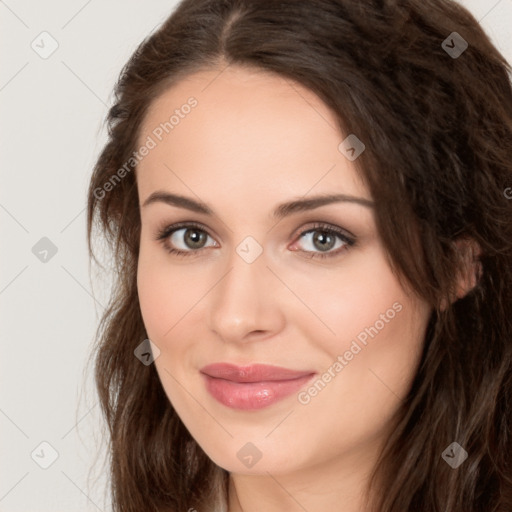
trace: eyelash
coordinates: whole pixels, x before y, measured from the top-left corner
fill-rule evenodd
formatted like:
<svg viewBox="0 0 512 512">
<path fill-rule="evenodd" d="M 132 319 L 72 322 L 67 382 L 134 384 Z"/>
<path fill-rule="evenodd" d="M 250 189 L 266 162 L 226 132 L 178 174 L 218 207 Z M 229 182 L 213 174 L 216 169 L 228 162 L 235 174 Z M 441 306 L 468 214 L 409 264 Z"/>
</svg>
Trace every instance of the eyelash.
<svg viewBox="0 0 512 512">
<path fill-rule="evenodd" d="M 297 240 L 303 236 L 311 232 L 319 231 L 323 233 L 336 236 L 342 240 L 345 245 L 332 252 L 327 252 L 301 251 L 310 254 L 309 258 L 318 258 L 322 259 L 326 258 L 335 257 L 349 248 L 355 245 L 355 238 L 349 237 L 341 230 L 330 225 L 316 222 L 313 226 L 299 233 Z M 156 236 L 156 240 L 160 242 L 169 253 L 180 257 L 188 257 L 196 254 L 206 248 L 198 249 L 192 249 L 185 251 L 168 246 L 168 239 L 174 232 L 184 228 L 201 231 L 210 236 L 207 230 L 200 224 L 192 222 L 184 222 L 165 226 L 159 230 Z"/>
</svg>

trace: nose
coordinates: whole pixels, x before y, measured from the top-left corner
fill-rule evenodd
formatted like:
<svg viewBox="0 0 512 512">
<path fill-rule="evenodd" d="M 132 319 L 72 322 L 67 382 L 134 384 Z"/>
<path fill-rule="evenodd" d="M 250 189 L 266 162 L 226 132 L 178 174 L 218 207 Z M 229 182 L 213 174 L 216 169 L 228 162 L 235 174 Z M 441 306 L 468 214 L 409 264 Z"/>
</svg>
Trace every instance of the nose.
<svg viewBox="0 0 512 512">
<path fill-rule="evenodd" d="M 212 289 L 209 301 L 209 327 L 222 341 L 234 343 L 245 342 L 267 338 L 278 332 L 283 328 L 284 320 L 282 306 L 279 302 L 283 285 L 268 267 L 264 251 L 257 259 L 250 263 L 243 259 L 234 249 L 232 254 L 228 260 L 220 282 Z"/>
</svg>

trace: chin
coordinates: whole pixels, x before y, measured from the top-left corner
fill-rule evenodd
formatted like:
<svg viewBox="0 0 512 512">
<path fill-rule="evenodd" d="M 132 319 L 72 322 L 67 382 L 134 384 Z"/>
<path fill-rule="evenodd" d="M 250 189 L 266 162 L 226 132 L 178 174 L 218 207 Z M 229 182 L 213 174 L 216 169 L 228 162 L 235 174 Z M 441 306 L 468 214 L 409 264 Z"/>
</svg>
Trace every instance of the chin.
<svg viewBox="0 0 512 512">
<path fill-rule="evenodd" d="M 218 466 L 231 473 L 251 475 L 268 475 L 268 473 L 275 475 L 282 473 L 287 473 L 298 469 L 298 461 L 295 455 L 292 454 L 292 449 L 288 450 L 282 444 L 278 446 L 274 446 L 268 443 L 245 441 L 243 442 L 231 440 L 229 446 L 217 446 L 210 449 L 202 448 L 211 460 Z"/>
</svg>

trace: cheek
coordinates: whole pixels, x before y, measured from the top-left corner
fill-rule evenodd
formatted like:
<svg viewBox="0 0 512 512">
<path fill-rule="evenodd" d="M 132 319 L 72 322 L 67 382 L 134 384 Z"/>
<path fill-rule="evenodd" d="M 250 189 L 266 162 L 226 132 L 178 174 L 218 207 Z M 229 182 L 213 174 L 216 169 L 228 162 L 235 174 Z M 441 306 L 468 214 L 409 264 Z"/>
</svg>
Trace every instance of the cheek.
<svg viewBox="0 0 512 512">
<path fill-rule="evenodd" d="M 312 271 L 305 277 L 305 272 L 299 273 L 296 269 L 288 270 L 287 280 L 295 284 L 294 292 L 303 299 L 299 306 L 303 309 L 302 313 L 297 310 L 293 321 L 299 323 L 309 339 L 316 340 L 331 354 L 338 354 L 350 348 L 351 340 L 359 339 L 363 347 L 366 340 L 387 338 L 389 343 L 404 341 L 401 335 L 413 319 L 425 316 L 425 308 L 419 299 L 403 289 L 397 278 L 391 271 L 381 247 L 376 245 L 350 257 L 336 269 Z M 304 305 L 317 316 L 317 320 L 304 309 Z"/>
<path fill-rule="evenodd" d="M 373 402 L 378 410 L 386 396 L 396 400 L 395 394 L 403 398 L 414 375 L 420 359 L 430 307 L 418 297 L 403 289 L 397 278 L 392 272 L 379 248 L 369 252 L 349 269 L 345 269 L 331 279 L 322 281 L 322 293 L 309 293 L 309 303 L 314 311 L 318 311 L 324 324 L 329 327 L 330 333 L 321 325 L 302 320 L 302 329 L 310 340 L 315 340 L 315 348 L 323 351 L 324 370 L 329 370 L 338 378 L 326 377 L 333 384 L 331 397 L 342 396 L 349 400 L 354 396 Z"/>
<path fill-rule="evenodd" d="M 161 338 L 162 334 L 170 327 L 170 323 L 172 319 L 170 312 L 174 310 L 173 298 L 176 295 L 171 292 L 171 288 L 157 266 L 150 264 L 148 259 L 141 256 L 139 260 L 137 278 L 138 293 L 141 311 L 143 319 L 149 338 L 156 341 Z"/>
<path fill-rule="evenodd" d="M 403 289 L 387 265 L 379 259 L 372 265 L 365 266 L 365 272 L 357 272 L 331 285 L 332 294 L 326 294 L 324 313 L 328 311 L 330 316 L 325 317 L 335 332 L 336 336 L 314 335 L 310 329 L 310 340 L 317 340 L 316 349 L 322 348 L 324 365 L 318 379 L 300 395 L 300 400 L 313 426 L 322 420 L 325 424 L 324 435 L 330 441 L 323 448 L 326 456 L 334 447 L 351 446 L 379 435 L 407 394 L 420 362 L 425 330 L 429 314 L 429 307 L 417 298 L 409 295 Z M 337 302 L 335 306 L 329 305 L 335 298 Z M 340 440 L 339 432 L 344 432 L 344 438 Z"/>
<path fill-rule="evenodd" d="M 144 251 L 140 251 L 137 278 L 138 291 L 141 313 L 148 337 L 160 350 L 160 356 L 156 359 L 154 364 L 166 394 L 174 407 L 182 412 L 187 410 L 189 406 L 186 395 L 182 391 L 177 383 L 183 381 L 182 373 L 187 366 L 189 344 L 186 334 L 188 318 L 186 314 L 197 301 L 200 296 L 194 286 L 190 286 L 190 280 L 173 266 L 165 262 L 159 262 L 159 257 L 155 256 L 154 252 L 146 257 Z"/>
<path fill-rule="evenodd" d="M 138 294 L 142 316 L 149 337 L 156 341 L 173 335 L 171 329 L 180 322 L 187 319 L 181 320 L 194 305 L 204 293 L 201 281 L 205 277 L 178 266 L 174 263 L 170 263 L 168 255 L 164 250 L 148 248 L 142 244 L 138 262 L 137 279 Z"/>
</svg>

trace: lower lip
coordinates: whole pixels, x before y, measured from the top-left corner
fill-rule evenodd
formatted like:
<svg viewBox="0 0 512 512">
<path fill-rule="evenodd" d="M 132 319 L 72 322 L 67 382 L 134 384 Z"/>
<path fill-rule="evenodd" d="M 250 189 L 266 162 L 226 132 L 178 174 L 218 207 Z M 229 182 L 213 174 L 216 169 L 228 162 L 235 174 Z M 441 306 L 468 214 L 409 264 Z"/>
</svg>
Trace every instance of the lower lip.
<svg viewBox="0 0 512 512">
<path fill-rule="evenodd" d="M 211 377 L 203 374 L 206 381 L 206 387 L 210 394 L 218 401 L 224 405 L 234 409 L 247 410 L 255 410 L 267 407 L 285 398 L 298 390 L 302 387 L 312 378 L 314 374 L 310 374 L 299 378 L 279 381 L 268 381 L 245 383 L 234 382 L 223 379 Z"/>
</svg>

